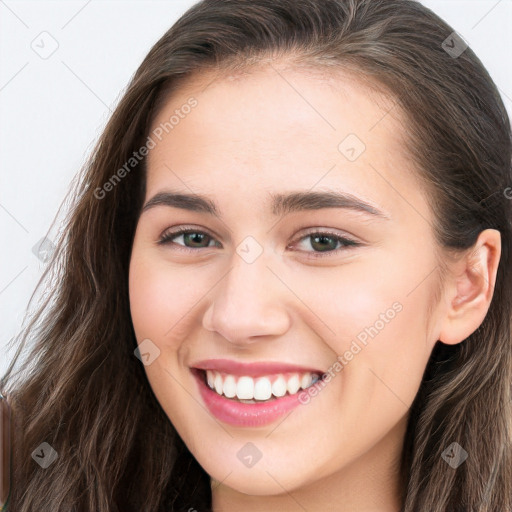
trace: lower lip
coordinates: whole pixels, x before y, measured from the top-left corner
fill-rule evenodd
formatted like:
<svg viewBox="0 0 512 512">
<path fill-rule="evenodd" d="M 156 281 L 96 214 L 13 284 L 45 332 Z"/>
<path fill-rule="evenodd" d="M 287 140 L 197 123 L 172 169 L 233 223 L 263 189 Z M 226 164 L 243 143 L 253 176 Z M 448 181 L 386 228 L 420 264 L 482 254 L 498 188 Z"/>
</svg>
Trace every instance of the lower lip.
<svg viewBox="0 0 512 512">
<path fill-rule="evenodd" d="M 204 380 L 204 373 L 193 368 L 192 372 L 198 383 L 200 394 L 208 409 L 217 419 L 233 426 L 250 427 L 257 427 L 267 425 L 277 420 L 301 404 L 298 393 L 274 399 L 268 402 L 249 404 L 244 403 L 233 400 L 220 395 L 208 387 Z"/>
</svg>

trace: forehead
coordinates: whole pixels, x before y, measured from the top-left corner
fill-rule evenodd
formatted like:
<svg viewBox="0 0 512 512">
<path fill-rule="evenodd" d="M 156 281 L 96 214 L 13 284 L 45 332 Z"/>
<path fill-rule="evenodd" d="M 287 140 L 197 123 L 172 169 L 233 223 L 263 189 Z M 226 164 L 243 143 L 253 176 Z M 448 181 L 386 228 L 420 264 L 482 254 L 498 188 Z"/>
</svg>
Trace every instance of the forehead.
<svg viewBox="0 0 512 512">
<path fill-rule="evenodd" d="M 410 209 L 411 201 L 428 215 L 414 167 L 405 150 L 406 126 L 395 99 L 351 74 L 340 72 L 320 72 L 309 69 L 292 69 L 270 64 L 248 73 L 227 74 L 207 73 L 191 78 L 169 97 L 155 117 L 150 132 L 160 129 L 160 139 L 148 156 L 148 197 L 164 187 L 198 192 L 242 203 L 254 197 L 261 203 L 269 192 L 285 192 L 292 189 L 341 190 L 368 198 L 389 210 Z M 400 195 L 408 197 L 407 201 L 398 201 Z"/>
</svg>

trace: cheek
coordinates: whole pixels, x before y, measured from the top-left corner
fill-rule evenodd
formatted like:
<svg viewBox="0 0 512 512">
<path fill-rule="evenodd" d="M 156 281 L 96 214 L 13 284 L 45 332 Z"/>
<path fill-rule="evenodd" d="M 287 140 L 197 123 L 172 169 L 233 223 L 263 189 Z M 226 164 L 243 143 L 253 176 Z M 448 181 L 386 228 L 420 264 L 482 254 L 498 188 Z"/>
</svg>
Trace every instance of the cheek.
<svg viewBox="0 0 512 512">
<path fill-rule="evenodd" d="M 131 315 L 137 339 L 146 338 L 154 339 L 160 337 L 163 327 L 164 329 L 162 311 L 166 302 L 169 301 L 168 296 L 165 292 L 165 282 L 162 277 L 154 266 L 145 262 L 143 258 L 136 254 L 132 258 L 130 265 L 129 282 L 129 291 Z"/>
<path fill-rule="evenodd" d="M 187 305 L 189 301 L 187 297 L 190 292 L 190 283 L 186 283 L 182 273 L 174 271 L 167 265 L 143 251 L 138 251 L 134 248 L 130 264 L 129 281 L 129 295 L 132 320 L 137 339 L 150 338 L 158 344 L 158 340 L 162 340 L 179 318 L 184 316 L 189 309 Z"/>
<path fill-rule="evenodd" d="M 195 296 L 199 293 L 190 283 L 194 283 L 187 274 L 152 254 L 151 250 L 139 249 L 134 245 L 129 273 L 129 293 L 131 316 L 136 338 L 139 344 L 148 338 L 160 351 L 157 357 L 144 368 L 155 396 L 172 421 L 180 425 L 180 411 L 187 410 L 189 395 L 182 396 L 182 386 L 191 386 L 190 382 L 182 382 L 183 377 L 178 362 L 180 354 L 186 344 L 184 330 L 191 328 L 187 325 L 187 315 L 200 298 Z"/>
<path fill-rule="evenodd" d="M 426 330 L 428 304 L 431 298 L 434 276 L 424 279 L 436 264 L 425 258 L 397 253 L 390 257 L 377 258 L 373 264 L 359 262 L 322 276 L 317 274 L 314 281 L 308 282 L 309 296 L 323 322 L 330 327 L 329 335 L 324 338 L 326 342 L 335 353 L 344 358 L 342 363 L 345 376 L 353 375 L 359 386 L 364 382 L 368 389 L 382 397 L 390 394 L 387 385 L 407 403 L 411 403 L 419 386 L 434 340 L 429 340 Z"/>
<path fill-rule="evenodd" d="M 190 323 L 194 318 L 197 323 L 197 315 L 203 305 L 202 301 L 218 277 L 205 267 L 201 268 L 196 266 L 181 266 L 170 262 L 165 259 L 165 254 L 155 254 L 153 250 L 147 249 L 138 250 L 134 245 L 129 274 L 129 292 L 131 315 L 137 339 L 150 338 L 157 344 L 177 349 L 184 339 L 190 335 Z"/>
<path fill-rule="evenodd" d="M 303 271 L 299 280 L 296 273 L 293 283 L 295 293 L 311 306 L 314 311 L 330 329 L 330 335 L 325 337 L 344 341 L 358 338 L 363 342 L 389 330 L 394 323 L 397 328 L 404 316 L 410 315 L 410 320 L 419 328 L 424 329 L 430 287 L 431 283 L 425 280 L 425 276 L 431 269 L 429 261 L 420 261 L 416 258 L 381 252 L 366 258 L 343 265 L 312 271 Z M 414 261 L 416 265 L 411 265 L 408 261 Z M 417 285 L 425 281 L 421 287 Z"/>
</svg>

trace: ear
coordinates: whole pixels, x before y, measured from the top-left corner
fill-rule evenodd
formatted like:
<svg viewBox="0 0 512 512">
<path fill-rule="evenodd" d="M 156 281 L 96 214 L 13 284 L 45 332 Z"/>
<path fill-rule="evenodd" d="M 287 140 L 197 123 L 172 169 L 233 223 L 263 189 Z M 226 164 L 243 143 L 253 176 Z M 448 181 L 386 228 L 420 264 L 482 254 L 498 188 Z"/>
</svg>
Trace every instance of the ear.
<svg viewBox="0 0 512 512">
<path fill-rule="evenodd" d="M 438 339 L 443 343 L 452 345 L 463 341 L 475 331 L 482 323 L 488 311 L 494 291 L 497 270 L 501 254 L 501 239 L 500 232 L 494 229 L 486 229 L 480 233 L 478 238 L 473 247 L 467 250 L 462 257 L 457 259 L 456 263 L 450 265 L 451 270 L 446 289 L 446 296 L 447 306 Z"/>
</svg>

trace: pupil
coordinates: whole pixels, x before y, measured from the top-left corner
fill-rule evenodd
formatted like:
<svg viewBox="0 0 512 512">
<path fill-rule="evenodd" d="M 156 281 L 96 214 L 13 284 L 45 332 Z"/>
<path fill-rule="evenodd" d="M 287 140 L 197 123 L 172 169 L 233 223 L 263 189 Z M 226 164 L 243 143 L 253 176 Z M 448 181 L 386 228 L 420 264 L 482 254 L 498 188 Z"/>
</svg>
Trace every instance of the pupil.
<svg viewBox="0 0 512 512">
<path fill-rule="evenodd" d="M 328 245 L 327 247 L 324 245 L 320 245 L 320 250 L 330 249 L 335 249 L 337 241 L 332 237 L 328 236 L 315 236 L 313 237 L 316 244 L 316 241 L 320 240 L 323 242 L 331 240 L 330 248 Z"/>
<path fill-rule="evenodd" d="M 199 233 L 189 233 L 185 234 L 185 239 L 187 239 L 193 243 L 201 243 L 202 237 L 203 239 L 204 235 Z M 199 238 L 199 240 L 193 240 L 193 238 Z"/>
</svg>

